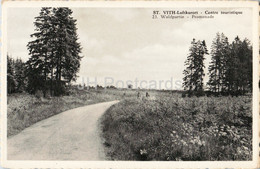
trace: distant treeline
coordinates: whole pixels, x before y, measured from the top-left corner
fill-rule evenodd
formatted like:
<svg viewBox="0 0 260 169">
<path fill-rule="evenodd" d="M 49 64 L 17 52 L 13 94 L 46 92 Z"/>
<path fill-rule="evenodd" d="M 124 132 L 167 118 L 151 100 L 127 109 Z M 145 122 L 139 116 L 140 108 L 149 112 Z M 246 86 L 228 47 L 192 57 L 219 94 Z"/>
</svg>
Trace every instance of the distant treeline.
<svg viewBox="0 0 260 169">
<path fill-rule="evenodd" d="M 191 46 L 189 50 L 189 54 L 185 63 L 186 68 L 183 73 L 184 74 L 183 83 L 184 90 L 186 91 L 189 96 L 194 95 L 204 95 L 206 90 L 206 94 L 221 95 L 243 95 L 249 92 L 252 92 L 252 47 L 248 39 L 244 39 L 243 41 L 237 36 L 232 43 L 229 43 L 228 38 L 222 33 L 217 33 L 215 38 L 213 41 L 210 52 L 211 56 L 211 61 L 208 68 L 209 74 L 209 80 L 206 85 L 206 89 L 205 89 L 203 81 L 205 74 L 204 72 L 205 66 L 204 64 L 205 56 L 209 54 L 207 48 L 206 43 L 203 39 L 203 41 L 193 39 Z"/>
<path fill-rule="evenodd" d="M 29 83 L 26 81 L 25 68 L 25 64 L 21 59 L 17 59 L 15 60 L 8 55 L 7 56 L 7 90 L 9 94 L 11 93 L 15 93 L 25 91 L 27 87 L 27 83 Z"/>
</svg>

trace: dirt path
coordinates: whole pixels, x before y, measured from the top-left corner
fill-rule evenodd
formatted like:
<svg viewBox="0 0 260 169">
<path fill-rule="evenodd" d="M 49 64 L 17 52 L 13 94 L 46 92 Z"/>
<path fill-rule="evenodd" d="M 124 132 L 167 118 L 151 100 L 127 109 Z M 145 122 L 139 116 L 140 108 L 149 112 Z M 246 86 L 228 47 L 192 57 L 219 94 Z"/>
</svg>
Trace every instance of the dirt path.
<svg viewBox="0 0 260 169">
<path fill-rule="evenodd" d="M 7 154 L 8 160 L 105 160 L 105 156 L 99 133 L 98 120 L 107 109 L 112 105 L 119 101 L 111 101 L 113 102 L 108 102 L 91 105 L 86 106 L 70 110 L 64 112 L 39 122 L 24 130 L 20 133 L 8 139 Z"/>
</svg>

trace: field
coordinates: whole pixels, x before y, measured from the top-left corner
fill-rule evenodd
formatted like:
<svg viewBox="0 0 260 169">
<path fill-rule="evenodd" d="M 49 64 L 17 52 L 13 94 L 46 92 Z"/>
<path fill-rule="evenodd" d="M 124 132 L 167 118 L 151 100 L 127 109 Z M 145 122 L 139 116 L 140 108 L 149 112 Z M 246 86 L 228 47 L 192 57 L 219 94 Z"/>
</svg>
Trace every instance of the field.
<svg viewBox="0 0 260 169">
<path fill-rule="evenodd" d="M 157 92 L 152 99 L 143 97 L 125 99 L 119 103 L 111 107 L 103 116 L 101 121 L 102 127 L 102 133 L 107 156 L 112 160 L 131 160 L 146 161 L 150 160 L 179 161 L 214 161 L 221 160 L 225 161 L 230 160 L 252 160 L 252 102 L 251 97 L 247 96 L 231 97 L 200 97 L 182 98 L 181 94 L 162 92 Z"/>
</svg>

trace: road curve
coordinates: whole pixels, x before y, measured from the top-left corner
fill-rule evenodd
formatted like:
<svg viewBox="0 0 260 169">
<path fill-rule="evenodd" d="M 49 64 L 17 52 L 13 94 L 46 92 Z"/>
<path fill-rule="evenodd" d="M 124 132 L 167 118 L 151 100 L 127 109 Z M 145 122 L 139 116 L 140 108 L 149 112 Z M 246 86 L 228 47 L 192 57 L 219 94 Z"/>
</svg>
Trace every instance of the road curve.
<svg viewBox="0 0 260 169">
<path fill-rule="evenodd" d="M 8 160 L 88 160 L 106 160 L 101 139 L 99 136 L 99 129 L 98 120 L 107 109 L 112 105 L 119 101 L 110 101 L 112 102 L 107 102 L 90 105 L 69 110 L 41 121 L 27 128 L 20 133 L 12 137 L 7 140 L 7 156 Z"/>
</svg>

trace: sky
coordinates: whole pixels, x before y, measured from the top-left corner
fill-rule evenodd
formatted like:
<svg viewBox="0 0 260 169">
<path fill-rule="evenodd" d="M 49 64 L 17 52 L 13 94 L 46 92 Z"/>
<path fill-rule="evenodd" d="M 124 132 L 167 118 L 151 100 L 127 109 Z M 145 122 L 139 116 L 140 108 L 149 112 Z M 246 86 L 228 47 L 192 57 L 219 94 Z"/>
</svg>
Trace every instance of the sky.
<svg viewBox="0 0 260 169">
<path fill-rule="evenodd" d="M 139 81 L 164 81 L 173 79 L 173 82 L 180 81 L 183 77 L 184 63 L 189 53 L 190 44 L 193 38 L 197 40 L 205 40 L 209 51 L 213 40 L 217 32 L 224 33 L 228 38 L 231 43 L 237 35 L 242 39 L 246 38 L 252 41 L 252 12 L 247 8 L 240 8 L 239 11 L 243 11 L 243 15 L 215 15 L 214 19 L 193 19 L 189 18 L 183 19 L 152 19 L 153 10 L 158 9 L 146 8 L 126 8 L 122 9 L 116 8 L 72 8 L 73 12 L 73 16 L 77 21 L 77 31 L 82 48 L 82 59 L 77 81 L 79 84 L 84 79 L 85 84 L 88 79 L 93 82 L 96 77 L 99 84 L 104 85 L 105 78 L 110 79 L 110 82 L 114 81 L 114 84 L 119 81 Z M 31 40 L 30 36 L 34 31 L 33 21 L 35 17 L 39 15 L 40 8 L 10 8 L 8 11 L 8 18 L 7 33 L 8 37 L 7 48 L 8 53 L 14 58 L 18 57 L 26 61 L 29 57 L 26 45 Z M 205 71 L 206 75 L 211 56 L 207 54 L 205 62 L 206 67 Z M 222 10 L 233 11 L 233 8 L 225 9 L 205 9 L 201 8 L 199 11 L 203 12 L 206 10 Z M 179 8 L 174 10 L 197 10 L 199 9 L 183 9 Z M 159 10 L 173 10 L 163 8 Z M 205 76 L 205 83 L 209 77 Z"/>
</svg>

